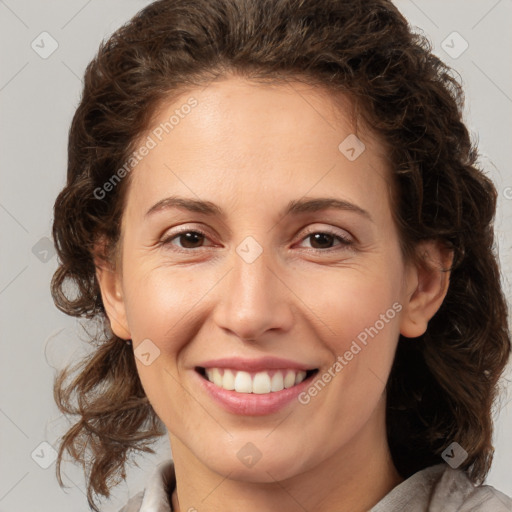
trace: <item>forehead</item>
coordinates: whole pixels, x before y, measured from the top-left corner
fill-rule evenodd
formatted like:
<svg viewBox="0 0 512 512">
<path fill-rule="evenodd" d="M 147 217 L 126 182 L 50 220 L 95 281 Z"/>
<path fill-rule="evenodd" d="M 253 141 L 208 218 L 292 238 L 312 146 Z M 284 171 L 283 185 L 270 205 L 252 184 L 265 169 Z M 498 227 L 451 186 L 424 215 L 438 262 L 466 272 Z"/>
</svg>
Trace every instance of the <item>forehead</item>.
<svg viewBox="0 0 512 512">
<path fill-rule="evenodd" d="M 269 197 L 289 190 L 292 199 L 310 192 L 340 190 L 355 199 L 374 199 L 387 190 L 386 153 L 378 140 L 368 132 L 356 127 L 352 114 L 352 106 L 348 98 L 341 95 L 334 97 L 325 89 L 298 82 L 276 83 L 261 83 L 239 78 L 230 78 L 210 83 L 206 87 L 189 90 L 171 101 L 161 103 L 148 131 L 140 141 L 152 140 L 154 146 L 134 169 L 131 188 L 137 191 L 137 202 L 145 204 L 164 195 L 169 190 L 200 196 L 204 199 L 212 199 L 220 193 L 245 198 L 264 193 Z"/>
</svg>

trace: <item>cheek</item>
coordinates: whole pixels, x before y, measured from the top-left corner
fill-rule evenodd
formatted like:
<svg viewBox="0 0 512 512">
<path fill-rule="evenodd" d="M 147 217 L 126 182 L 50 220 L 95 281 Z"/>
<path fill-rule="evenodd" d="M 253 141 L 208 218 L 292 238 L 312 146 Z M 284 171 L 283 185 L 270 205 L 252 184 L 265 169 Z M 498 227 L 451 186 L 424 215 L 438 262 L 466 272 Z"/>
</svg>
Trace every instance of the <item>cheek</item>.
<svg viewBox="0 0 512 512">
<path fill-rule="evenodd" d="M 353 269 L 340 271 L 337 279 L 330 278 L 329 284 L 312 296 L 311 308 L 317 316 L 316 324 L 324 335 L 321 339 L 332 356 L 332 364 L 318 376 L 326 385 L 327 392 L 318 392 L 311 388 L 307 391 L 313 402 L 318 395 L 329 412 L 326 421 L 333 424 L 345 425 L 348 433 L 355 434 L 372 413 L 382 396 L 390 372 L 399 335 L 400 315 L 402 308 L 400 290 L 401 275 L 398 266 L 376 264 L 370 271 L 368 266 L 360 272 Z M 321 279 L 318 284 L 326 284 Z M 324 389 L 321 384 L 316 389 Z"/>
<path fill-rule="evenodd" d="M 346 420 L 346 414 L 350 414 L 355 429 L 370 415 L 383 393 L 392 365 L 400 330 L 400 313 L 402 309 L 401 283 L 402 279 L 401 260 L 389 250 L 390 253 L 369 259 L 367 264 L 356 267 L 338 269 L 316 279 L 316 293 L 310 293 L 310 308 L 316 314 L 319 337 L 327 350 L 331 353 L 332 363 L 318 378 L 328 381 L 327 388 L 331 390 L 323 395 L 333 423 Z"/>
<path fill-rule="evenodd" d="M 318 273 L 305 278 L 297 289 L 297 295 L 307 298 L 306 302 L 316 318 L 315 322 L 326 335 L 326 339 L 332 340 L 332 347 L 338 355 L 349 349 L 352 341 L 358 339 L 364 344 L 365 339 L 370 338 L 369 330 L 374 335 L 381 334 L 386 337 L 392 334 L 398 333 L 398 322 L 399 312 L 402 308 L 400 283 L 402 278 L 399 266 L 381 259 L 376 259 L 370 264 L 359 267 L 332 269 L 322 274 Z"/>
<path fill-rule="evenodd" d="M 193 314 L 194 307 L 199 299 L 207 292 L 208 288 L 203 281 L 197 278 L 192 271 L 184 269 L 159 268 L 146 271 L 142 265 L 138 268 L 128 269 L 125 275 L 125 303 L 128 323 L 134 340 L 141 340 L 147 338 L 153 339 L 159 346 L 164 340 L 173 338 L 173 331 L 181 333 L 190 320 L 188 315 Z"/>
<path fill-rule="evenodd" d="M 198 300 L 207 292 L 208 286 L 188 269 L 153 268 L 149 270 L 142 265 L 125 265 L 125 302 L 128 322 L 132 337 L 137 369 L 144 390 L 158 417 L 169 427 L 176 428 L 176 422 L 179 426 L 184 418 L 189 418 L 190 397 L 180 383 L 184 377 L 181 373 L 183 370 L 178 363 L 189 342 L 196 334 L 200 324 L 195 314 Z M 149 353 L 149 365 L 144 359 L 144 353 Z"/>
</svg>

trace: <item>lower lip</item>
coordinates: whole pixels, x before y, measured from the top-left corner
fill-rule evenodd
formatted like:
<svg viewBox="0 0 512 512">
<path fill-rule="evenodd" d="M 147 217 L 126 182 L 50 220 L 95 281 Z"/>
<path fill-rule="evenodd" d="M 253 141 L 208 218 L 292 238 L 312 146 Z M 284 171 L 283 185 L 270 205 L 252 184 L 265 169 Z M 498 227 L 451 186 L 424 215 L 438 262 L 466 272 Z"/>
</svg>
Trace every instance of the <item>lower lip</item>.
<svg viewBox="0 0 512 512">
<path fill-rule="evenodd" d="M 239 393 L 235 391 L 229 391 L 221 388 L 200 375 L 197 371 L 194 371 L 199 383 L 208 394 L 221 406 L 229 412 L 240 415 L 253 416 L 259 416 L 266 415 L 278 412 L 293 400 L 297 400 L 298 395 L 308 387 L 318 372 L 316 372 L 300 383 L 289 388 L 278 391 L 265 394 L 245 393 Z"/>
</svg>

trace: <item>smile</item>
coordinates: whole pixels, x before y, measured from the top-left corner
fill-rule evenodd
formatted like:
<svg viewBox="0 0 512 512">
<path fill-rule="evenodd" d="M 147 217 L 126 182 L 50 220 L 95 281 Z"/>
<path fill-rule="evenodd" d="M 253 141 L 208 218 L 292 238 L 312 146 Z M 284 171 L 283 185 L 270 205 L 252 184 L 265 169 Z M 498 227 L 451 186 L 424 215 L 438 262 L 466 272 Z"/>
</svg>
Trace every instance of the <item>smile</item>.
<svg viewBox="0 0 512 512">
<path fill-rule="evenodd" d="M 239 393 L 270 394 L 294 387 L 318 371 L 316 370 L 272 369 L 255 372 L 241 371 L 225 368 L 205 368 L 199 367 L 195 369 L 201 376 L 222 389 Z"/>
</svg>

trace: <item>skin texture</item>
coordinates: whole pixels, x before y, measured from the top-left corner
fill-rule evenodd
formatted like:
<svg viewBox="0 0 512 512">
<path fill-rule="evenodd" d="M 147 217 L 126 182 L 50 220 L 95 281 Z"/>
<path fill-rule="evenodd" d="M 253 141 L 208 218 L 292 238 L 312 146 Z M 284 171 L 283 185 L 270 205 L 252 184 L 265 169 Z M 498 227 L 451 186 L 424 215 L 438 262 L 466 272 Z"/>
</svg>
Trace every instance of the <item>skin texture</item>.
<svg viewBox="0 0 512 512">
<path fill-rule="evenodd" d="M 449 273 L 423 270 L 403 261 L 391 213 L 388 187 L 390 178 L 382 146 L 368 134 L 357 132 L 367 149 L 352 162 L 337 147 L 355 129 L 323 91 L 298 83 L 267 85 L 232 77 L 192 91 L 160 109 L 154 126 L 168 119 L 192 95 L 199 103 L 134 169 L 123 218 L 119 261 L 110 268 L 99 264 L 97 272 L 112 330 L 121 338 L 132 339 L 134 349 L 147 338 L 158 347 L 160 354 L 148 367 L 135 358 L 140 378 L 151 404 L 167 427 L 177 474 L 177 492 L 172 497 L 173 510 L 226 511 L 363 511 L 369 509 L 402 480 L 393 465 L 386 440 L 384 391 L 400 333 L 407 337 L 420 336 L 443 301 L 449 282 Z M 326 372 L 364 329 L 374 325 L 396 303 L 402 308 L 306 406 L 294 400 L 276 414 L 244 417 L 225 411 L 200 388 L 194 367 L 208 359 L 230 356 L 256 358 L 266 355 L 289 358 Z M 353 203 L 369 213 L 371 220 L 353 211 L 329 209 L 284 216 L 280 213 L 290 200 L 330 196 Z M 170 208 L 145 215 L 155 203 L 172 195 L 214 202 L 225 212 L 223 217 Z M 264 250 L 256 260 L 248 264 L 235 250 L 250 235 Z M 236 454 L 248 441 L 256 446 L 262 457 L 252 468 L 242 464 Z M 435 262 L 448 266 L 451 257 L 433 242 L 425 242 L 421 248 Z M 180 229 L 205 231 L 206 236 L 191 240 L 171 236 Z M 346 246 L 335 237 L 316 240 L 309 235 L 331 231 L 353 242 Z"/>
</svg>

